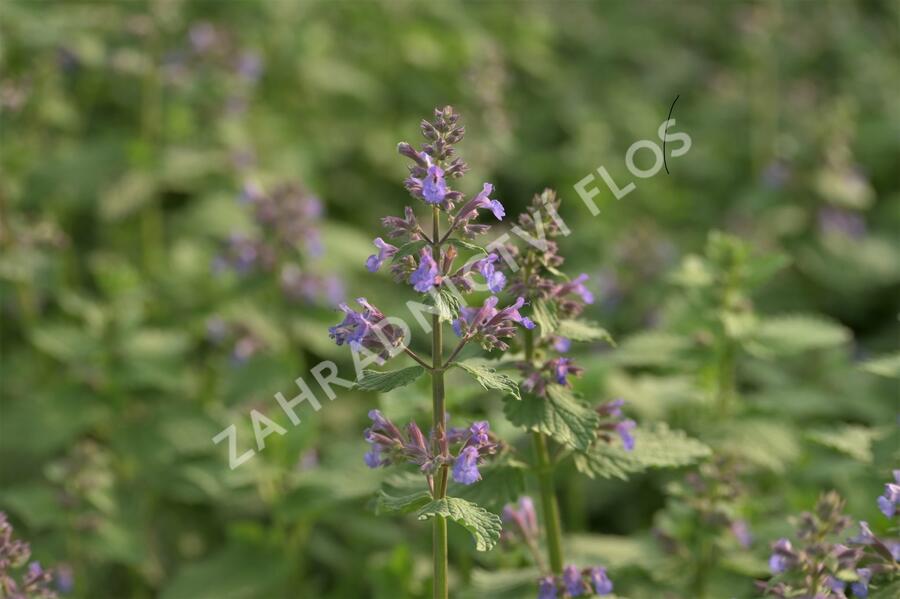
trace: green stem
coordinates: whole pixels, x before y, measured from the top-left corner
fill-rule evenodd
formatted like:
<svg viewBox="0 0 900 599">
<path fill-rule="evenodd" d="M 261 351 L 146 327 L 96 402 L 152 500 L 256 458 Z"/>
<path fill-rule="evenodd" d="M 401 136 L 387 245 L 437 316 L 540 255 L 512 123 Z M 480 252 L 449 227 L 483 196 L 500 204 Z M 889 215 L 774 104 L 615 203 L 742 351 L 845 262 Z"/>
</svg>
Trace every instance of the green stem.
<svg viewBox="0 0 900 599">
<path fill-rule="evenodd" d="M 446 415 L 445 402 L 444 374 L 442 369 L 443 357 L 442 324 L 438 314 L 433 314 L 432 319 L 432 372 L 433 426 L 438 439 L 443 439 Z M 446 519 L 435 514 L 433 524 L 433 599 L 448 599 L 448 558 L 447 525 Z M 447 459 L 446 443 L 442 443 L 441 452 L 445 459 L 440 469 L 435 488 L 435 499 L 444 498 L 447 491 L 449 467 Z M 433 209 L 433 229 L 432 240 L 440 240 L 440 214 L 436 205 Z M 440 264 L 440 241 L 435 241 L 432 246 L 432 258 Z"/>
<path fill-rule="evenodd" d="M 550 457 L 546 439 L 542 432 L 535 431 L 531 434 L 536 463 L 536 474 L 538 479 L 541 496 L 541 514 L 547 539 L 547 549 L 551 572 L 559 576 L 563 572 L 562 532 L 559 508 L 555 492 L 553 472 L 554 465 Z M 525 342 L 525 358 L 531 364 L 534 359 L 534 339 L 532 330 L 525 330 L 524 336 Z"/>
</svg>

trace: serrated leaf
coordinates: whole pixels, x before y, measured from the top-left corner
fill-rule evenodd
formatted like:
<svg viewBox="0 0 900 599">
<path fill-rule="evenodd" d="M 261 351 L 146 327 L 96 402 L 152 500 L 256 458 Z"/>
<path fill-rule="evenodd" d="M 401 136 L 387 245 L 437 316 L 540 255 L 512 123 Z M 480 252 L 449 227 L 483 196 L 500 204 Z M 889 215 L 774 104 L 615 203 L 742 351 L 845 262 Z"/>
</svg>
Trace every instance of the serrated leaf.
<svg viewBox="0 0 900 599">
<path fill-rule="evenodd" d="M 501 391 L 520 400 L 521 396 L 519 389 L 515 381 L 507 375 L 498 372 L 485 361 L 480 359 L 472 359 L 459 362 L 455 362 L 454 365 L 459 367 L 469 373 L 485 390 L 496 390 Z"/>
<path fill-rule="evenodd" d="M 460 498 L 449 497 L 432 501 L 420 509 L 417 513 L 418 520 L 423 520 L 439 516 L 452 520 L 462 526 L 472 534 L 478 551 L 487 551 L 494 547 L 499 540 L 502 527 L 500 517 L 475 504 Z"/>
<path fill-rule="evenodd" d="M 725 422 L 709 433 L 708 438 L 718 452 L 737 456 L 751 463 L 778 473 L 784 472 L 791 463 L 799 457 L 801 448 L 793 427 L 786 423 L 754 418 Z M 766 440 L 761 444 L 760 439 Z"/>
<path fill-rule="evenodd" d="M 839 346 L 850 339 L 850 332 L 844 327 L 832 321 L 817 316 L 807 315 L 789 315 L 764 319 L 758 327 L 751 341 L 748 345 L 748 350 L 762 357 L 769 357 L 796 354 L 802 352 Z"/>
<path fill-rule="evenodd" d="M 610 333 L 605 329 L 591 321 L 569 320 L 563 320 L 559 322 L 557 334 L 573 341 L 589 342 L 592 341 L 606 341 L 611 345 L 615 346 L 615 342 Z"/>
<path fill-rule="evenodd" d="M 487 250 L 484 248 L 475 244 L 456 238 L 451 238 L 453 239 L 448 240 L 448 243 L 461 249 L 475 252 L 484 254 L 488 254 Z"/>
<path fill-rule="evenodd" d="M 429 293 L 428 302 L 438 310 L 440 320 L 447 322 L 454 320 L 458 317 L 461 304 L 461 297 L 450 288 L 441 286 L 436 292 Z"/>
<path fill-rule="evenodd" d="M 419 509 L 431 501 L 432 497 L 430 493 L 424 490 L 401 496 L 394 496 L 389 494 L 383 490 L 380 490 L 376 501 L 376 513 L 409 513 Z"/>
<path fill-rule="evenodd" d="M 358 380 L 355 386 L 356 388 L 368 391 L 388 392 L 396 388 L 408 385 L 420 377 L 425 371 L 423 367 L 419 366 L 413 366 L 402 369 L 382 372 L 370 370 L 364 370 L 362 378 Z"/>
<path fill-rule="evenodd" d="M 429 244 L 424 240 L 418 240 L 409 242 L 400 247 L 394 255 L 392 259 L 392 263 L 396 263 L 400 259 L 406 256 L 416 254 L 423 248 Z"/>
<path fill-rule="evenodd" d="M 812 441 L 845 454 L 864 463 L 871 463 L 873 458 L 871 446 L 873 442 L 884 436 L 884 432 L 866 427 L 855 425 L 848 425 L 838 429 L 822 429 L 809 432 L 806 436 Z"/>
<path fill-rule="evenodd" d="M 520 402 L 505 402 L 504 412 L 512 423 L 530 430 L 542 432 L 564 445 L 581 450 L 588 450 L 596 437 L 596 430 L 599 423 L 599 417 L 595 411 L 576 397 L 565 387 L 558 385 L 547 385 L 547 397 L 541 397 L 531 394 L 525 394 Z"/>
<path fill-rule="evenodd" d="M 660 468 L 679 467 L 691 464 L 712 454 L 710 448 L 698 440 L 688 437 L 683 431 L 670 430 L 663 422 L 651 427 L 641 427 L 634 431 L 635 447 L 630 453 L 618 444 L 597 443 L 586 452 L 577 452 L 574 457 L 577 469 L 589 477 L 614 478 L 627 479 L 629 474 L 643 471 L 650 468 Z"/>
<path fill-rule="evenodd" d="M 555 304 L 550 303 L 543 300 L 536 300 L 533 304 L 532 320 L 540 326 L 542 336 L 546 336 L 554 333 L 559 325 L 559 321 Z"/>
<path fill-rule="evenodd" d="M 610 359 L 616 363 L 625 366 L 648 366 L 669 367 L 677 365 L 693 345 L 688 337 L 657 331 L 646 331 L 637 333 L 626 338 L 621 344 L 616 351 L 610 354 Z"/>
<path fill-rule="evenodd" d="M 881 376 L 891 378 L 900 378 L 900 351 L 888 354 L 864 362 L 861 367 L 864 371 Z"/>
</svg>

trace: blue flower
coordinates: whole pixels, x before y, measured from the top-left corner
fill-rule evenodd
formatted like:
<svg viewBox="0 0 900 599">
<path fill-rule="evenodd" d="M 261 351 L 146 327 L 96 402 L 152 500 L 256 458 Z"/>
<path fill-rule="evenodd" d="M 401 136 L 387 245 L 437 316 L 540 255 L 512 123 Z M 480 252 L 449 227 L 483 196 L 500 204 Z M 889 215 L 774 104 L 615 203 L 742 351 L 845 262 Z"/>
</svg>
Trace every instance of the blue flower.
<svg viewBox="0 0 900 599">
<path fill-rule="evenodd" d="M 471 436 L 469 442 L 473 444 L 477 447 L 490 443 L 489 436 L 489 423 L 486 421 L 479 421 L 471 424 L 469 431 Z"/>
<path fill-rule="evenodd" d="M 534 329 L 536 325 L 535 324 L 531 319 L 527 317 L 523 317 L 521 323 L 525 329 L 531 330 Z"/>
<path fill-rule="evenodd" d="M 410 282 L 415 290 L 421 293 L 426 293 L 434 287 L 440 274 L 437 264 L 428 251 L 423 251 L 420 260 L 419 267 L 412 274 L 410 278 Z"/>
<path fill-rule="evenodd" d="M 367 269 L 371 272 L 376 272 L 381 266 L 384 261 L 396 254 L 397 248 L 392 244 L 384 242 L 382 238 L 379 237 L 374 239 L 374 244 L 379 250 L 378 254 L 369 256 L 366 262 Z"/>
<path fill-rule="evenodd" d="M 569 595 L 575 597 L 585 594 L 585 584 L 582 578 L 581 572 L 573 565 L 569 565 L 564 568 L 563 575 L 563 582 Z"/>
<path fill-rule="evenodd" d="M 466 223 L 475 217 L 478 209 L 489 209 L 498 220 L 503 220 L 505 214 L 505 210 L 503 206 L 498 200 L 492 199 L 488 196 L 493 192 L 493 185 L 489 183 L 484 183 L 482 191 L 462 207 L 453 222 L 454 227 L 459 224 Z"/>
<path fill-rule="evenodd" d="M 787 538 L 780 538 L 773 546 L 773 552 L 769 559 L 768 565 L 771 572 L 776 575 L 785 572 L 791 566 L 790 557 L 793 553 L 792 544 Z"/>
<path fill-rule="evenodd" d="M 856 573 L 859 578 L 859 581 L 851 583 L 851 589 L 855 597 L 859 597 L 863 598 L 868 596 L 868 585 L 871 579 L 872 573 L 869 568 L 861 568 L 856 570 Z"/>
<path fill-rule="evenodd" d="M 474 483 L 481 479 L 477 466 L 479 455 L 478 448 L 471 446 L 464 447 L 454 462 L 452 470 L 453 479 L 457 482 L 462 484 L 469 485 Z"/>
<path fill-rule="evenodd" d="M 625 451 L 631 451 L 634 449 L 635 441 L 633 436 L 631 433 L 636 426 L 635 421 L 628 419 L 620 422 L 615 425 L 616 432 L 621 438 Z"/>
<path fill-rule="evenodd" d="M 896 513 L 898 504 L 900 504 L 900 469 L 893 472 L 895 483 L 885 483 L 885 493 L 877 498 L 877 503 L 880 511 L 888 518 L 892 518 Z"/>
<path fill-rule="evenodd" d="M 496 270 L 494 263 L 500 258 L 495 254 L 491 254 L 478 262 L 477 267 L 480 273 L 484 276 L 489 290 L 493 293 L 499 293 L 504 287 L 506 283 L 506 278 L 504 274 Z"/>
<path fill-rule="evenodd" d="M 365 463 L 368 467 L 373 469 L 377 468 L 382 465 L 382 458 L 379 446 L 374 444 L 369 451 L 365 453 L 364 458 Z"/>
<path fill-rule="evenodd" d="M 561 353 L 565 353 L 569 351 L 571 346 L 571 342 L 567 337 L 555 336 L 552 347 L 553 346 L 554 350 Z"/>
<path fill-rule="evenodd" d="M 563 385 L 568 385 L 567 374 L 570 372 L 572 360 L 568 358 L 559 358 L 555 360 L 554 359 L 555 365 L 554 364 L 555 378 L 558 384 Z"/>
<path fill-rule="evenodd" d="M 430 204 L 441 204 L 444 200 L 448 192 L 443 169 L 431 163 L 431 158 L 425 155 L 425 158 L 428 164 L 426 176 L 422 179 L 422 195 L 425 201 Z"/>
<path fill-rule="evenodd" d="M 613 584 L 609 578 L 608 578 L 606 569 L 602 567 L 596 567 L 591 569 L 589 575 L 597 595 L 603 595 L 610 594 L 613 590 Z"/>
<path fill-rule="evenodd" d="M 557 589 L 555 579 L 551 576 L 547 576 L 539 580 L 539 590 L 538 599 L 557 599 Z"/>
</svg>

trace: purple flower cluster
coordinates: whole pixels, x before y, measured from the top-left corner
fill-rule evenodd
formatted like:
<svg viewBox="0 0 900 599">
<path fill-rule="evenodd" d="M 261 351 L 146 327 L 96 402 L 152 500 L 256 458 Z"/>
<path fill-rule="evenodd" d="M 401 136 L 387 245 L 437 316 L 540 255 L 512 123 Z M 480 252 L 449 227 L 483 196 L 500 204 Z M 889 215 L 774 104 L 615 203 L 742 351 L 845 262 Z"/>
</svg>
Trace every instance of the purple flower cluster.
<svg viewBox="0 0 900 599">
<path fill-rule="evenodd" d="M 612 442 L 611 433 L 615 433 L 620 439 L 625 450 L 630 452 L 634 449 L 635 443 L 633 432 L 636 427 L 636 422 L 631 419 L 623 419 L 622 407 L 625 403 L 624 399 L 618 398 L 599 405 L 596 410 L 602 420 L 599 426 L 598 434 L 599 438 L 608 442 Z"/>
<path fill-rule="evenodd" d="M 885 493 L 877 498 L 877 504 L 881 512 L 888 518 L 893 518 L 898 512 L 898 505 L 900 505 L 900 470 L 893 470 L 894 482 L 885 483 Z"/>
<path fill-rule="evenodd" d="M 246 182 L 240 200 L 251 207 L 258 233 L 253 235 L 242 233 L 232 234 L 215 260 L 214 269 L 219 272 L 230 269 L 243 276 L 258 272 L 269 273 L 277 269 L 282 292 L 292 300 L 314 303 L 324 301 L 335 305 L 343 296 L 343 289 L 339 279 L 333 276 L 324 276 L 300 266 L 306 256 L 316 258 L 323 252 L 318 225 L 322 215 L 322 205 L 319 199 L 311 195 L 298 185 L 290 183 L 277 186 L 269 193 L 253 182 Z"/>
<path fill-rule="evenodd" d="M 608 576 L 606 568 L 598 567 L 579 569 L 573 565 L 569 565 L 564 568 L 562 577 L 545 576 L 539 580 L 539 588 L 538 599 L 556 599 L 561 589 L 565 597 L 574 597 L 596 595 L 602 596 L 611 594 L 613 590 L 613 584 Z"/>
<path fill-rule="evenodd" d="M 546 396 L 547 385 L 554 384 L 570 387 L 569 376 L 580 376 L 583 371 L 581 367 L 577 366 L 571 358 L 563 357 L 557 357 L 545 361 L 538 366 L 524 361 L 516 364 L 523 376 L 521 388 L 529 392 L 542 397 Z M 550 347 L 556 347 L 560 343 L 551 341 Z"/>
<path fill-rule="evenodd" d="M 517 536 L 528 542 L 538 539 L 539 533 L 539 527 L 536 513 L 534 503 L 531 497 L 524 496 L 519 499 L 518 504 L 507 504 L 502 511 L 502 518 L 505 525 L 503 532 L 504 538 L 511 540 Z"/>
<path fill-rule="evenodd" d="M 476 422 L 466 429 L 450 429 L 445 436 L 433 430 L 427 440 L 416 423 L 411 421 L 407 426 L 405 434 L 378 410 L 370 410 L 369 417 L 373 423 L 365 432 L 365 440 L 372 445 L 364 457 L 366 463 L 371 469 L 401 463 L 413 463 L 430 478 L 441 465 L 452 462 L 452 478 L 460 484 L 471 485 L 482 478 L 477 467 L 484 461 L 485 456 L 494 454 L 498 448 L 489 431 L 489 424 L 485 421 Z M 459 445 L 455 456 L 450 450 L 450 445 Z"/>
<path fill-rule="evenodd" d="M 528 329 L 534 328 L 535 324 L 528 318 L 521 315 L 519 311 L 524 305 L 524 300 L 521 296 L 513 304 L 502 309 L 497 309 L 498 299 L 495 295 L 485 300 L 481 307 L 465 307 L 460 310 L 460 316 L 452 323 L 454 331 L 458 337 L 464 337 L 478 341 L 487 351 L 496 348 L 505 351 L 510 346 L 502 340 L 513 337 L 516 333 L 517 329 L 516 325 L 520 325 Z"/>
<path fill-rule="evenodd" d="M 851 525 L 851 520 L 842 514 L 844 502 L 836 493 L 830 492 L 821 496 L 814 511 L 801 514 L 797 533 L 797 546 L 785 537 L 773 543 L 768 567 L 776 579 L 768 583 L 759 581 L 758 586 L 770 595 L 778 597 L 811 596 L 829 598 L 846 599 L 848 590 L 855 597 L 868 597 L 870 581 L 880 574 L 894 571 L 900 558 L 900 544 L 881 540 L 873 533 L 866 522 L 859 522 L 861 534 L 844 542 L 832 541 Z M 815 585 L 816 580 L 825 580 L 825 588 Z"/>
<path fill-rule="evenodd" d="M 50 588 L 54 578 L 52 572 L 45 570 L 38 561 L 29 561 L 31 557 L 31 551 L 29 543 L 13 538 L 13 528 L 8 521 L 5 513 L 0 511 L 0 596 L 10 599 L 52 599 L 58 597 L 57 593 Z M 25 567 L 25 571 L 18 574 L 14 571 Z"/>
<path fill-rule="evenodd" d="M 378 271 L 387 260 L 392 260 L 391 271 L 396 280 L 409 283 L 418 293 L 429 293 L 441 287 L 445 280 L 450 280 L 464 292 L 473 289 L 469 277 L 472 272 L 480 272 L 492 293 L 498 293 L 505 286 L 505 275 L 495 268 L 496 255 L 453 269 L 458 250 L 446 242 L 454 232 L 469 239 L 487 231 L 490 226 L 473 223 L 480 209 L 489 210 L 499 221 L 505 216 L 505 210 L 498 200 L 490 198 L 494 186 L 485 182 L 480 192 L 462 206 L 455 214 L 451 214 L 457 202 L 463 199 L 463 193 L 451 189 L 448 181 L 461 177 L 468 167 L 455 154 L 454 145 L 464 136 L 464 128 L 458 124 L 459 116 L 449 107 L 435 110 L 433 122 L 423 121 L 422 130 L 427 142 L 417 151 L 410 144 L 403 142 L 398 147 L 399 152 L 412 160 L 409 177 L 404 184 L 413 196 L 448 213 L 449 229 L 438 239 L 430 239 L 418 221 L 412 208 L 405 206 L 403 218 L 391 216 L 381 219 L 388 231 L 386 236 L 404 245 L 416 243 L 397 258 L 398 246 L 386 242 L 380 237 L 373 240 L 378 252 L 368 257 L 366 265 L 371 272 Z"/>
<path fill-rule="evenodd" d="M 219 317 L 211 317 L 206 322 L 206 336 L 209 342 L 217 346 L 222 346 L 228 344 L 232 346 L 231 356 L 234 364 L 242 364 L 267 347 L 265 341 L 249 327 L 242 323 L 236 322 L 229 322 Z"/>
<path fill-rule="evenodd" d="M 357 302 L 363 309 L 362 313 L 352 309 L 345 303 L 341 303 L 338 308 L 346 314 L 344 320 L 339 324 L 329 328 L 329 334 L 338 346 L 347 344 L 355 351 L 359 351 L 363 348 L 374 353 L 383 359 L 392 356 L 403 343 L 403 331 L 400 327 L 390 324 L 383 313 L 364 298 L 357 298 Z"/>
</svg>

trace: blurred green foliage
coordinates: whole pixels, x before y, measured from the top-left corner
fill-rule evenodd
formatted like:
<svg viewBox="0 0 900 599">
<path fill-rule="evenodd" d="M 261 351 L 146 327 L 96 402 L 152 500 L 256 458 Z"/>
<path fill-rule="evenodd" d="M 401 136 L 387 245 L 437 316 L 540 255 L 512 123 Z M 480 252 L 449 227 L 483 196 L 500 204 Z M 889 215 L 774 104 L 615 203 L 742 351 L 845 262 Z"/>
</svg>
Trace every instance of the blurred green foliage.
<svg viewBox="0 0 900 599">
<path fill-rule="evenodd" d="M 422 597 L 428 590 L 430 540 L 403 518 L 374 518 L 373 499 L 384 475 L 364 468 L 361 432 L 366 411 L 379 403 L 396 417 L 425 414 L 424 388 L 408 387 L 382 395 L 344 390 L 293 428 L 271 399 L 324 357 L 349 368 L 349 356 L 328 342 L 327 327 L 339 319 L 326 301 L 294 302 L 284 297 L 276 276 L 216 274 L 211 266 L 231 233 L 255 231 L 252 217 L 237 199 L 245 181 L 301 183 L 323 200 L 322 255 L 308 265 L 398 313 L 405 299 L 362 267 L 380 218 L 410 204 L 395 143 L 418 137 L 416 123 L 437 105 L 454 104 L 469 129 L 460 151 L 473 168 L 467 182 L 490 181 L 512 215 L 545 186 L 559 189 L 572 235 L 563 241 L 568 271 L 590 273 L 598 300 L 589 313 L 621 342 L 613 352 L 598 344 L 577 358 L 587 371 L 576 389 L 594 401 L 621 395 L 638 417 L 667 421 L 742 464 L 742 485 L 753 490 L 727 506 L 748 522 L 754 541 L 748 550 L 692 524 L 692 503 L 675 484 L 684 472 L 652 473 L 625 482 L 580 479 L 570 465 L 558 480 L 572 559 L 608 564 L 621 597 L 753 597 L 753 578 L 765 577 L 768 542 L 788 530 L 787 515 L 811 507 L 820 491 L 835 487 L 848 501 L 848 512 L 885 530 L 874 499 L 900 459 L 897 429 L 900 243 L 900 6 L 892 0 L 858 2 L 410 2 L 19 2 L 0 6 L 0 303 L 2 326 L 0 429 L 0 504 L 43 562 L 72 567 L 75 597 L 249 598 L 266 597 Z M 572 186 L 602 164 L 624 186 L 626 149 L 637 139 L 652 139 L 677 94 L 676 129 L 691 134 L 693 149 L 619 202 L 603 189 L 600 216 L 591 217 Z M 478 556 L 464 530 L 451 532 L 453 585 L 473 596 L 534 596 L 534 572 L 513 570 L 524 558 L 508 547 Z M 290 430 L 267 438 L 266 450 L 232 472 L 225 447 L 210 440 L 229 423 L 237 423 L 241 451 L 252 443 L 248 414 L 257 407 Z M 500 394 L 451 392 L 451 413 L 502 415 Z M 716 538 L 717 556 L 700 585 L 683 563 L 698 563 L 690 544 Z M 240 332 L 216 344 L 207 328 L 220 320 Z M 231 344 L 251 338 L 252 354 L 236 360 Z"/>
</svg>

